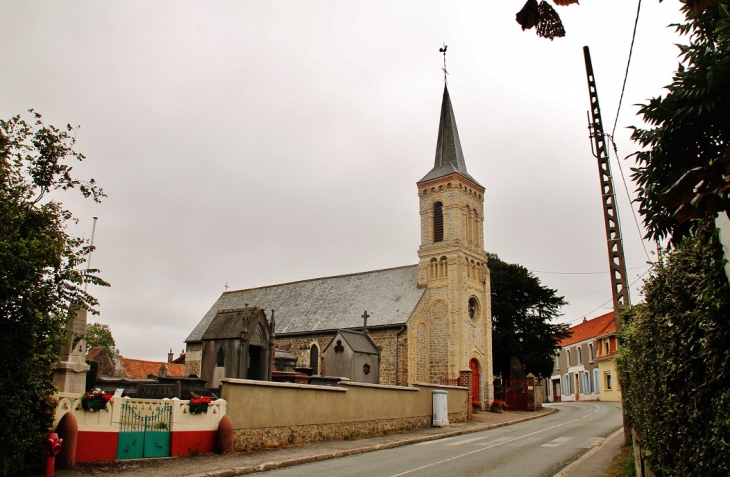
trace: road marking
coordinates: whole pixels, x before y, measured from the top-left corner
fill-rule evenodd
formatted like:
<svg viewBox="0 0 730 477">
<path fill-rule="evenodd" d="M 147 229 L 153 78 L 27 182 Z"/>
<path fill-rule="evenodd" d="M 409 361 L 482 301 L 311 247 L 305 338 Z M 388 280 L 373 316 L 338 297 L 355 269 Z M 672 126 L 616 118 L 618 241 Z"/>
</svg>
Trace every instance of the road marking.
<svg viewBox="0 0 730 477">
<path fill-rule="evenodd" d="M 565 436 L 567 437 L 559 437 L 555 439 L 540 446 L 540 447 L 549 448 L 554 448 L 559 446 L 575 438 L 573 437 L 569 437 Z"/>
<path fill-rule="evenodd" d="M 589 449 L 601 444 L 606 440 L 605 438 L 597 437 L 593 437 L 589 439 L 586 442 L 579 446 L 577 447 Z"/>
<path fill-rule="evenodd" d="M 446 444 L 449 446 L 453 446 L 460 445 L 480 440 L 488 439 L 491 436 L 485 436 L 483 437 L 473 438 L 459 441 Z"/>
<path fill-rule="evenodd" d="M 491 441 L 474 444 L 477 446 L 482 446 L 491 445 L 497 443 L 501 443 L 510 439 L 509 437 L 502 437 Z"/>
<path fill-rule="evenodd" d="M 505 444 L 512 442 L 556 428 L 575 422 L 582 418 L 577 418 L 566 422 L 559 424 L 537 431 L 507 440 L 500 443 L 497 443 L 450 458 L 446 459 L 430 464 L 418 467 L 407 471 L 392 475 L 391 477 L 397 477 L 408 474 L 431 467 L 458 459 L 464 457 Z M 596 413 L 601 409 L 596 406 L 597 410 L 583 417 Z"/>
<path fill-rule="evenodd" d="M 571 463 L 558 472 L 552 477 L 565 477 L 569 475 L 571 471 L 581 463 L 597 452 L 606 443 L 623 433 L 623 426 L 611 435 L 604 439 L 603 442 L 587 452 L 577 460 Z"/>
</svg>

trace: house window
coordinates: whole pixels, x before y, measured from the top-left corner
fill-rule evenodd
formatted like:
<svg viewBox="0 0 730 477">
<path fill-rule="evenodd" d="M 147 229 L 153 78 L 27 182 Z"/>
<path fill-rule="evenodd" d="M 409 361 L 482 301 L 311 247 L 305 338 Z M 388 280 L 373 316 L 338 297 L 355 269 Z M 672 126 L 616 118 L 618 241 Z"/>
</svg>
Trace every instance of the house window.
<svg viewBox="0 0 730 477">
<path fill-rule="evenodd" d="M 561 369 L 560 368 L 559 357 L 559 352 L 558 354 L 555 358 L 554 368 L 557 370 Z"/>
<path fill-rule="evenodd" d="M 571 364 L 570 355 L 570 350 L 568 349 L 566 349 L 566 357 L 567 365 L 569 368 Z"/>
<path fill-rule="evenodd" d="M 608 390 L 612 390 L 612 377 L 610 372 L 605 372 L 605 389 Z"/>
<path fill-rule="evenodd" d="M 582 364 L 582 351 L 580 346 L 577 347 L 578 364 Z"/>
<path fill-rule="evenodd" d="M 589 358 L 589 362 L 593 362 L 594 360 L 593 345 L 594 344 L 590 343 L 588 345 Z"/>
<path fill-rule="evenodd" d="M 609 339 L 605 339 L 604 342 L 604 353 L 605 355 L 609 355 L 610 353 L 610 346 Z"/>
<path fill-rule="evenodd" d="M 567 374 L 563 376 L 563 395 L 567 395 L 571 394 L 571 383 L 570 376 L 571 375 Z"/>
<path fill-rule="evenodd" d="M 599 373 L 599 372 L 596 368 L 593 372 L 594 390 L 594 392 L 599 393 L 600 393 Z"/>
<path fill-rule="evenodd" d="M 442 202 L 435 202 L 433 210 L 433 237 L 434 243 L 443 241 L 444 232 L 443 221 L 443 217 Z"/>
<path fill-rule="evenodd" d="M 586 395 L 591 393 L 591 377 L 590 372 L 587 372 L 583 373 L 584 383 L 584 387 Z"/>
</svg>

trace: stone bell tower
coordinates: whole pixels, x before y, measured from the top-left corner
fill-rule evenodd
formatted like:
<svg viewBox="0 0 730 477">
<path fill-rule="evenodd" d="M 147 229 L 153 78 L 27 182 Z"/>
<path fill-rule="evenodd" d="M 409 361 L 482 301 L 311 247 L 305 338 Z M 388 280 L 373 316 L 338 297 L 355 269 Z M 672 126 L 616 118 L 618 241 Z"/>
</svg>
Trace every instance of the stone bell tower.
<svg viewBox="0 0 730 477">
<path fill-rule="evenodd" d="M 484 188 L 467 172 L 448 89 L 444 87 L 434 167 L 417 183 L 421 218 L 421 244 L 419 248 L 418 286 L 427 288 L 428 312 L 426 318 L 416 326 L 410 337 L 419 349 L 427 351 L 428 361 L 418 363 L 416 380 L 421 378 L 434 383 L 441 377 L 457 377 L 462 370 L 472 369 L 473 377 L 473 402 L 490 403 L 493 396 L 492 379 L 491 313 L 489 272 L 483 238 L 484 202 Z"/>
</svg>

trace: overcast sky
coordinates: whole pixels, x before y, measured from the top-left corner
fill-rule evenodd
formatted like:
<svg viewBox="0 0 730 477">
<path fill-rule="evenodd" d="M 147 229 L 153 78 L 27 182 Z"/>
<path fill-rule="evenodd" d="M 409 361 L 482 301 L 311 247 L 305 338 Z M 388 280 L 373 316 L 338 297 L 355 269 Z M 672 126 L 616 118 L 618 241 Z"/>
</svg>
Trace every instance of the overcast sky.
<svg viewBox="0 0 730 477">
<path fill-rule="evenodd" d="M 0 1 L 0 117 L 5 119 L 34 107 L 49 125 L 80 125 L 77 149 L 89 158 L 74 168 L 78 176 L 96 178 L 109 196 L 100 206 L 68 194 L 60 198 L 81 221 L 72 231 L 90 238 L 93 216 L 99 216 L 92 261 L 112 288 L 89 287 L 100 300 L 100 315 L 89 320 L 109 324 L 123 357 L 164 360 L 170 347 L 178 355 L 186 337 L 228 285 L 237 289 L 418 263 L 420 233 L 416 183 L 433 165 L 443 83 L 441 45 L 448 44 L 449 88 L 469 173 L 485 187 L 485 250 L 534 271 L 542 282 L 570 300 L 562 322 L 594 317 L 611 310 L 610 281 L 597 167 L 585 128 L 588 96 L 582 46 L 590 45 L 604 122 L 609 132 L 614 122 L 636 13 L 636 0 L 583 0 L 579 6 L 557 7 L 568 35 L 552 42 L 520 28 L 514 20 L 524 1 L 394 1 L 184 2 Z M 678 0 L 643 2 L 630 74 L 615 135 L 621 157 L 635 151 L 627 126 L 639 124 L 635 105 L 662 93 L 677 65 L 677 35 L 666 25 L 681 20 Z M 616 162 L 612 162 L 631 282 L 649 269 Z M 640 279 L 632 289 L 632 302 L 639 302 Z M 622 163 L 628 181 L 631 159 Z"/>
</svg>

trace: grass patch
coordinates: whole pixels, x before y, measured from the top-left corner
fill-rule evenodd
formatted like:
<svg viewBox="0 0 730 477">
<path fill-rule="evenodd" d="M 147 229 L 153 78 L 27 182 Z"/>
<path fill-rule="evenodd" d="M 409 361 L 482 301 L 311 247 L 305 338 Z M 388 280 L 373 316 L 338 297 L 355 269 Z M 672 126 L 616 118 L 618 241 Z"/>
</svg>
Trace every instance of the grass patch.
<svg viewBox="0 0 730 477">
<path fill-rule="evenodd" d="M 605 473 L 603 477 L 636 477 L 633 449 L 630 445 L 626 447 L 623 447 L 621 452 L 614 460 L 609 470 Z"/>
</svg>

